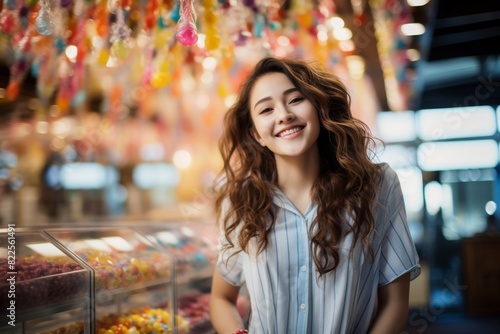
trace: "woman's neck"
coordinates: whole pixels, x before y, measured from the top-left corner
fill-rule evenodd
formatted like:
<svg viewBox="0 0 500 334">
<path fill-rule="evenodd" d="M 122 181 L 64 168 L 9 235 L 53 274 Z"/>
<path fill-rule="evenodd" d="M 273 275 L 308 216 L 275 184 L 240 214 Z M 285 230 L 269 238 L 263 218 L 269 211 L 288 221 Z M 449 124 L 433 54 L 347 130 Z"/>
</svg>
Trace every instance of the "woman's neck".
<svg viewBox="0 0 500 334">
<path fill-rule="evenodd" d="M 305 195 L 309 198 L 311 189 L 319 174 L 319 154 L 318 150 L 310 150 L 307 155 L 305 155 L 298 157 L 290 157 L 276 156 L 276 162 L 278 177 L 278 186 L 285 195 L 292 199 L 293 198 L 298 196 Z"/>
</svg>

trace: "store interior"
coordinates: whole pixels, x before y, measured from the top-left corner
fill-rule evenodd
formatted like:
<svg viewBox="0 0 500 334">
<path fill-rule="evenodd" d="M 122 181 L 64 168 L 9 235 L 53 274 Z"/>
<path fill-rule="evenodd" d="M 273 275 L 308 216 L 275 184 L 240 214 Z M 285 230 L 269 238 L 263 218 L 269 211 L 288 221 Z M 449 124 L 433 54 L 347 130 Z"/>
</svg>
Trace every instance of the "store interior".
<svg viewBox="0 0 500 334">
<path fill-rule="evenodd" d="M 16 331 L 0 322 L 0 333 L 67 333 L 122 333 L 111 325 L 138 320 L 141 313 L 161 320 L 138 332 L 212 333 L 207 306 L 218 235 L 214 209 L 213 181 L 222 166 L 217 145 L 225 112 L 230 107 L 244 79 L 258 60 L 267 55 L 293 57 L 320 63 L 345 82 L 351 96 L 352 114 L 367 124 L 380 143 L 375 161 L 389 163 L 397 172 L 402 186 L 409 226 L 421 260 L 422 274 L 411 284 L 408 333 L 498 333 L 500 329 L 500 265 L 496 257 L 500 248 L 500 59 L 500 5 L 490 0 L 229 0 L 60 0 L 0 1 L 0 257 L 2 269 L 7 270 L 8 239 L 15 233 L 18 257 L 36 259 L 38 266 L 49 266 L 53 274 L 34 274 L 34 266 L 18 284 L 18 292 L 26 302 L 18 304 Z M 9 282 L 0 282 L 1 310 L 8 306 Z M 243 292 L 237 306 L 244 318 L 252 312 Z M 122 319 L 112 315 L 130 312 Z M 49 297 L 44 286 L 53 286 Z M 53 257 L 58 261 L 42 262 Z"/>
</svg>

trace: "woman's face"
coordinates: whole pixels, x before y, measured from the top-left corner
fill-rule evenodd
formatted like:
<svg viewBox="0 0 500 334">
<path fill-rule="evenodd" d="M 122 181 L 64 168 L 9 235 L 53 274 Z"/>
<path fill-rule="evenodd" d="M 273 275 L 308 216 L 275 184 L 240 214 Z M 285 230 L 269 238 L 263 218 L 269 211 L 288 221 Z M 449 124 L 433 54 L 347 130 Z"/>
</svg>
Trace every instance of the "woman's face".
<svg viewBox="0 0 500 334">
<path fill-rule="evenodd" d="M 317 150 L 316 142 L 320 132 L 320 124 L 317 111 L 311 102 L 302 95 L 285 74 L 276 72 L 265 74 L 256 81 L 250 95 L 250 113 L 255 128 L 250 131 L 252 135 L 261 145 L 270 149 L 276 156 L 295 157 L 305 156 L 313 150 Z"/>
</svg>

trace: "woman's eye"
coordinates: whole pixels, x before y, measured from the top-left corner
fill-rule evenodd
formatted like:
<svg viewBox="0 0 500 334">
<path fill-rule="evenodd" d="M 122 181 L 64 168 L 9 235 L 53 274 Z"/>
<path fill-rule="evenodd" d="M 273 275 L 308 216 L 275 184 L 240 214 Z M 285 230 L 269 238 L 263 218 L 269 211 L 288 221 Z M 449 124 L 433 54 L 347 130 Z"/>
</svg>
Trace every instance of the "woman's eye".
<svg viewBox="0 0 500 334">
<path fill-rule="evenodd" d="M 302 97 L 295 97 L 297 98 L 293 98 L 290 102 L 290 104 L 298 103 L 299 102 L 305 99 Z"/>
<path fill-rule="evenodd" d="M 272 111 L 272 108 L 267 108 L 263 109 L 260 113 L 261 114 L 266 113 Z"/>
</svg>

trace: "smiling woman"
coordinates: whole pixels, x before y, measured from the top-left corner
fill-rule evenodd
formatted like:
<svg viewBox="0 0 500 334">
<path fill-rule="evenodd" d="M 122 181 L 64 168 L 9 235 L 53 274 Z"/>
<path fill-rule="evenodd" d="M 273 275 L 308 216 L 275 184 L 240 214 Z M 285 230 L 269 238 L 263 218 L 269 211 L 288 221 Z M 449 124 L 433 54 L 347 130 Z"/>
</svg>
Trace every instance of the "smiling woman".
<svg viewBox="0 0 500 334">
<path fill-rule="evenodd" d="M 318 115 L 316 108 L 293 84 L 284 73 L 269 73 L 258 79 L 255 84 L 250 97 L 251 115 L 254 126 L 250 131 L 259 144 L 266 147 L 274 153 L 279 169 L 282 159 L 289 158 L 303 159 L 305 162 L 318 161 L 318 148 L 315 144 L 318 138 L 320 129 Z"/>
<path fill-rule="evenodd" d="M 216 188 L 216 204 L 221 230 L 221 250 L 213 281 L 210 308 L 212 322 L 218 333 L 237 333 L 244 325 L 235 308 L 239 289 L 246 284 L 253 307 L 249 333 L 396 333 L 404 329 L 408 316 L 409 281 L 420 274 L 419 259 L 409 232 L 401 189 L 396 173 L 386 164 L 373 164 L 370 154 L 374 141 L 366 125 L 351 115 L 350 98 L 344 85 L 334 76 L 322 68 L 294 59 L 265 58 L 259 62 L 241 90 L 239 97 L 225 116 L 225 128 L 219 144 L 224 163 Z"/>
</svg>

